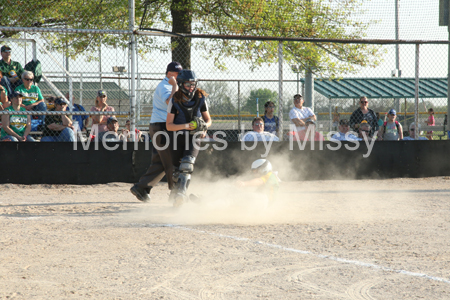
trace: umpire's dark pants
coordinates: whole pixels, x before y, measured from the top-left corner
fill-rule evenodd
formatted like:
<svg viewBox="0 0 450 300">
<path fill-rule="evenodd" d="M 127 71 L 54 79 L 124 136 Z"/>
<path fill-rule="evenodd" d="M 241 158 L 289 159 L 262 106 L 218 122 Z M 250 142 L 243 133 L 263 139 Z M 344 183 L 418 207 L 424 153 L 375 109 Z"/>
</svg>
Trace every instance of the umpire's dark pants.
<svg viewBox="0 0 450 300">
<path fill-rule="evenodd" d="M 166 122 L 162 123 L 150 123 L 149 130 L 149 134 L 153 144 L 151 164 L 145 174 L 142 175 L 137 185 L 142 188 L 147 189 L 147 191 L 154 186 L 166 175 L 169 189 L 171 190 L 174 184 L 173 179 L 173 168 L 171 150 L 170 145 L 169 147 L 170 140 L 167 140 L 168 134 L 166 127 Z M 155 145 L 159 148 L 164 150 L 156 150 Z M 160 134 L 154 135 L 159 132 Z"/>
</svg>

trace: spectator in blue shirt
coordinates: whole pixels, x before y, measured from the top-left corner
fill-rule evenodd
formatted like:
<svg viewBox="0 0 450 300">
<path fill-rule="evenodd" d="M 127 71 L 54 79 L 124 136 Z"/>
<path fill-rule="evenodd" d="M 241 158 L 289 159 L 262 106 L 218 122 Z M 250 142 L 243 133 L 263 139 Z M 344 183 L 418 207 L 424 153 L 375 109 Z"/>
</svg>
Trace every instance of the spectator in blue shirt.
<svg viewBox="0 0 450 300">
<path fill-rule="evenodd" d="M 347 141 L 352 140 L 358 140 L 358 137 L 349 132 L 350 127 L 349 126 L 349 121 L 345 119 L 341 119 L 339 122 L 339 132 L 335 134 L 331 137 L 331 140 Z"/>
<path fill-rule="evenodd" d="M 73 115 L 72 118 L 74 122 L 75 120 L 78 124 L 78 130 L 81 131 L 86 131 L 89 121 L 89 116 L 87 115 Z M 73 107 L 72 110 L 73 112 L 82 111 L 86 111 L 84 107 L 82 105 L 74 103 L 74 95 L 72 98 Z M 65 98 L 70 101 L 69 97 L 69 93 L 66 93 Z"/>
<path fill-rule="evenodd" d="M 420 134 L 420 125 L 419 123 L 418 128 L 416 132 L 416 127 L 414 122 L 412 122 L 409 127 L 409 136 L 403 138 L 402 140 L 405 141 L 411 140 L 415 140 L 415 136 Z M 427 138 L 418 136 L 418 140 L 428 140 Z"/>
<path fill-rule="evenodd" d="M 264 124 L 264 130 L 273 134 L 278 135 L 279 129 L 279 119 L 278 117 L 274 115 L 275 108 L 275 104 L 271 101 L 267 101 L 264 106 L 265 108 L 265 113 L 263 117 L 262 117 Z"/>
</svg>

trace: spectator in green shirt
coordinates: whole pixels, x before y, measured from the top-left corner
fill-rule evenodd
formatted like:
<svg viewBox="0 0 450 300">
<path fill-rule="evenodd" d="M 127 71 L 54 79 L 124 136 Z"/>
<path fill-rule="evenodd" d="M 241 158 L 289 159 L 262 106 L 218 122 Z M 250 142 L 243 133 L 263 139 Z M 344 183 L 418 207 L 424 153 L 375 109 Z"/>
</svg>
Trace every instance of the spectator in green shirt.
<svg viewBox="0 0 450 300">
<path fill-rule="evenodd" d="M 2 128 L 0 134 L 0 141 L 7 141 L 22 142 L 26 141 L 33 142 L 36 140 L 29 135 L 31 130 L 31 120 L 30 115 L 22 115 L 2 115 Z M 11 96 L 11 106 L 5 109 L 5 111 L 27 111 L 21 106 L 23 97 L 19 92 L 14 92 Z"/>
<path fill-rule="evenodd" d="M 38 86 L 33 85 L 34 74 L 29 71 L 23 71 L 22 76 L 23 83 L 15 89 L 16 92 L 20 92 L 23 96 L 23 102 L 22 106 L 28 111 L 47 111 L 47 105 L 46 105 L 40 89 Z M 40 116 L 34 116 L 35 119 L 39 119 L 43 121 L 45 119 L 45 115 Z"/>
<path fill-rule="evenodd" d="M 4 75 L 1 81 L 1 85 L 5 86 L 8 90 L 8 94 L 12 94 L 15 88 L 21 84 L 22 84 L 21 76 L 24 70 L 20 63 L 15 61 L 11 61 L 11 48 L 7 45 L 3 45 L 0 49 L 2 60 L 0 60 L 0 69 Z"/>
<path fill-rule="evenodd" d="M 8 93 L 6 88 L 2 85 L 0 85 L 0 110 L 3 110 L 9 106 L 10 106 L 10 102 L 8 100 Z M 2 79 L 3 75 L 1 71 L 0 72 L 0 80 Z"/>
</svg>

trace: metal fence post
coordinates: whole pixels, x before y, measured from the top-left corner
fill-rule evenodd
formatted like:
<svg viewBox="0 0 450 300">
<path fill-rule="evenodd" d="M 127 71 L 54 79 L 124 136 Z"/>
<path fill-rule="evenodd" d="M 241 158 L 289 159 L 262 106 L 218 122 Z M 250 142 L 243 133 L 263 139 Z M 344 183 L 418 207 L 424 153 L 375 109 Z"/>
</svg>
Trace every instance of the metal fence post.
<svg viewBox="0 0 450 300">
<path fill-rule="evenodd" d="M 415 124 L 415 140 L 418 140 L 419 134 L 420 133 L 419 126 L 419 48 L 420 44 L 416 44 L 415 66 L 415 106 L 414 110 L 415 114 L 414 120 Z"/>
<path fill-rule="evenodd" d="M 238 104 L 237 106 L 238 110 L 237 108 L 238 118 L 238 131 L 240 130 L 241 126 L 241 122 L 240 105 L 240 80 L 238 80 Z"/>
<path fill-rule="evenodd" d="M 446 111 L 447 116 L 449 116 L 450 110 L 450 18 L 449 7 L 449 3 L 450 2 L 446 1 L 442 4 L 445 4 L 444 10 L 446 10 L 447 18 L 446 23 L 448 30 L 448 38 L 449 42 L 448 47 L 448 61 L 447 80 L 447 113 Z M 449 140 L 450 138 L 450 133 L 448 136 Z"/>
<path fill-rule="evenodd" d="M 449 38 L 448 51 L 448 62 L 447 81 L 447 111 L 446 113 L 448 117 L 450 113 L 450 27 L 448 24 L 450 23 L 447 23 L 448 31 L 449 35 L 448 40 Z M 450 14 L 448 14 L 449 20 L 446 21 L 450 21 Z M 449 140 L 450 138 L 450 133 L 449 135 Z"/>
<path fill-rule="evenodd" d="M 33 61 L 36 61 L 37 59 L 37 48 L 36 41 L 33 40 L 32 43 L 32 49 Z"/>
<path fill-rule="evenodd" d="M 73 109 L 73 80 L 72 76 L 70 76 L 68 77 L 69 81 L 69 98 L 71 99 L 66 99 L 69 101 L 70 105 L 68 109 L 70 110 L 68 111 L 72 111 Z"/>
<path fill-rule="evenodd" d="M 79 101 L 80 105 L 83 105 L 83 99 L 82 94 L 83 96 L 82 92 L 83 94 L 83 77 L 80 73 L 80 81 L 79 85 L 80 91 L 80 99 Z"/>
<path fill-rule="evenodd" d="M 283 46 L 282 42 L 279 42 L 278 49 L 278 59 L 279 65 L 278 63 L 279 69 L 279 95 L 278 104 L 279 108 L 278 112 L 279 124 L 279 137 L 280 141 L 283 141 L 283 134 L 284 136 L 283 127 Z"/>
<path fill-rule="evenodd" d="M 102 46 L 100 41 L 98 52 L 99 58 L 99 66 L 98 64 L 99 69 L 100 85 L 100 89 L 103 90 L 102 72 L 102 52 L 101 50 Z M 100 40 L 101 42 L 101 39 Z"/>
<path fill-rule="evenodd" d="M 137 86 L 136 93 L 137 111 L 137 120 L 140 121 L 141 109 L 141 101 L 142 103 L 141 96 L 141 91 L 140 93 L 141 87 L 141 74 L 139 73 L 137 73 Z"/>
<path fill-rule="evenodd" d="M 131 135 L 134 141 L 135 134 L 136 112 L 136 96 L 135 79 L 136 73 L 135 75 L 136 59 L 136 38 L 134 32 L 133 34 L 135 23 L 135 0 L 129 0 L 129 28 L 131 32 L 130 38 L 131 56 L 131 66 L 130 70 L 131 74 L 130 89 L 130 127 Z"/>
<path fill-rule="evenodd" d="M 329 99 L 329 122 L 330 120 L 329 125 L 329 131 L 332 131 L 333 120 L 332 109 L 332 102 L 330 97 Z"/>
</svg>

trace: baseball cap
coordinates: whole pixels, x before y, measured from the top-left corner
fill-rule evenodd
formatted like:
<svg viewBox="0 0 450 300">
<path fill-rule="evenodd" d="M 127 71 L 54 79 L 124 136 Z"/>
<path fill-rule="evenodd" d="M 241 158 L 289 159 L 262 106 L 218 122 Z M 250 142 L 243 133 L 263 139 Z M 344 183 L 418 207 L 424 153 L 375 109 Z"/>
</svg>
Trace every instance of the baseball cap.
<svg viewBox="0 0 450 300">
<path fill-rule="evenodd" d="M 99 90 L 98 93 L 98 97 L 107 96 L 107 94 L 105 90 Z"/>
<path fill-rule="evenodd" d="M 302 96 L 301 94 L 296 94 L 292 97 L 295 99 L 299 97 L 303 97 Z"/>
<path fill-rule="evenodd" d="M 55 105 L 60 105 L 64 104 L 69 105 L 69 102 L 65 99 L 61 97 L 59 97 L 54 100 Z"/>
<path fill-rule="evenodd" d="M 339 121 L 339 125 L 344 125 L 348 126 L 349 125 L 349 121 L 347 119 L 343 119 Z"/>
<path fill-rule="evenodd" d="M 305 125 L 307 123 L 317 124 L 316 123 L 313 119 L 309 118 L 305 121 Z"/>
<path fill-rule="evenodd" d="M 2 46 L 0 52 L 11 52 L 11 48 L 7 45 L 3 45 L 5 46 Z"/>
<path fill-rule="evenodd" d="M 370 124 L 366 121 L 368 120 L 363 120 L 360 124 L 360 128 L 363 126 L 371 128 Z"/>
<path fill-rule="evenodd" d="M 166 73 L 169 72 L 179 72 L 183 69 L 180 63 L 178 62 L 172 62 L 168 64 L 167 68 Z"/>
<path fill-rule="evenodd" d="M 117 118 L 113 116 L 111 118 L 110 116 L 107 120 L 107 124 L 109 124 L 115 121 L 116 122 L 118 122 Z"/>
<path fill-rule="evenodd" d="M 388 114 L 395 115 L 396 115 L 396 111 L 394 109 L 390 109 L 388 113 Z"/>
<path fill-rule="evenodd" d="M 10 98 L 22 97 L 24 96 L 21 92 L 17 91 L 15 91 L 11 93 Z"/>
</svg>

